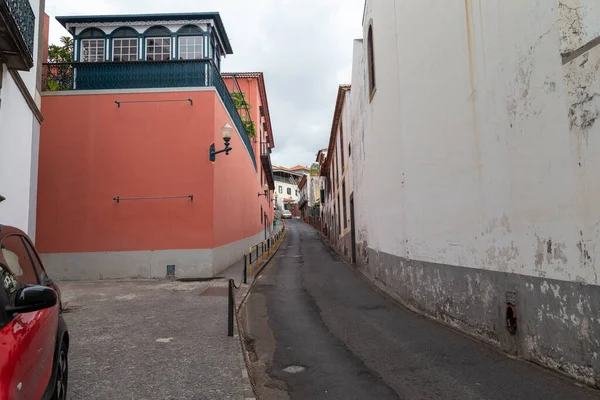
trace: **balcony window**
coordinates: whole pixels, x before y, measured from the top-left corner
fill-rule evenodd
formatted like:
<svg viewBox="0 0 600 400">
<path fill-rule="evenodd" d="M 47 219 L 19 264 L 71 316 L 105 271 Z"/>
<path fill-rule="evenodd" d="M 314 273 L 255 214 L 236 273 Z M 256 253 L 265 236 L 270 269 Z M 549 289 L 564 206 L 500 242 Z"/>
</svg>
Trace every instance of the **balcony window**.
<svg viewBox="0 0 600 400">
<path fill-rule="evenodd" d="M 82 62 L 103 62 L 105 53 L 105 39 L 81 39 L 82 55 Z"/>
<path fill-rule="evenodd" d="M 113 61 L 134 61 L 138 59 L 138 38 L 120 38 L 118 39 L 113 39 Z"/>
<path fill-rule="evenodd" d="M 138 59 L 138 33 L 134 29 L 125 27 L 115 30 L 111 35 L 113 39 L 112 42 L 113 61 L 134 61 Z"/>
<path fill-rule="evenodd" d="M 179 58 L 184 60 L 197 59 L 203 59 L 203 36 L 184 36 L 179 38 Z"/>
<path fill-rule="evenodd" d="M 146 38 L 146 59 L 149 61 L 158 61 L 169 60 L 171 55 L 171 38 L 167 37 L 159 37 L 155 38 Z"/>
</svg>

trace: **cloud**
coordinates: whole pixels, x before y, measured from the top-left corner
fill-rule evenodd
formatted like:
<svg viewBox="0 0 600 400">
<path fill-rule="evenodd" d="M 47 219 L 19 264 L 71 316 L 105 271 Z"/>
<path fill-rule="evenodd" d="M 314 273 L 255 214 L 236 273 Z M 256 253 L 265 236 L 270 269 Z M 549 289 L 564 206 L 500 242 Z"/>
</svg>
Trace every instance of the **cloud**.
<svg viewBox="0 0 600 400">
<path fill-rule="evenodd" d="M 318 150 L 327 147 L 338 85 L 350 82 L 353 40 L 362 36 L 362 15 L 365 0 L 207 0 L 200 2 L 193 0 L 176 0 L 164 3 L 136 0 L 105 0 L 101 2 L 94 2 L 71 0 L 47 0 L 45 11 L 53 17 L 59 15 L 124 14 L 216 11 L 220 12 L 235 54 L 227 57 L 222 66 L 223 71 L 264 71 L 276 145 L 272 155 L 274 164 L 292 166 L 298 164 L 308 165 L 314 162 Z M 68 34 L 57 22 L 53 21 L 50 34 L 51 42 L 57 42 L 59 37 Z"/>
</svg>

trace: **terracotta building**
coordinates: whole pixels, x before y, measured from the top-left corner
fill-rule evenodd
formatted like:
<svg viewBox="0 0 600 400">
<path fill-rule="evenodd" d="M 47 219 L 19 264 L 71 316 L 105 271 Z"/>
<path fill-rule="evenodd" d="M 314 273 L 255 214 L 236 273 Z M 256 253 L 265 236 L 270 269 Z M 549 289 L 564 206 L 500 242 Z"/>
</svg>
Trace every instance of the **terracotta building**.
<svg viewBox="0 0 600 400">
<path fill-rule="evenodd" d="M 74 36 L 74 63 L 46 65 L 46 90 L 42 97 L 42 110 L 47 117 L 42 129 L 37 217 L 37 245 L 49 270 L 59 279 L 82 279 L 177 276 L 198 278 L 214 276 L 241 257 L 251 246 L 264 239 L 272 230 L 274 181 L 270 158 L 274 143 L 263 73 L 220 74 L 221 58 L 233 52 L 219 13 L 58 17 L 58 21 Z"/>
</svg>

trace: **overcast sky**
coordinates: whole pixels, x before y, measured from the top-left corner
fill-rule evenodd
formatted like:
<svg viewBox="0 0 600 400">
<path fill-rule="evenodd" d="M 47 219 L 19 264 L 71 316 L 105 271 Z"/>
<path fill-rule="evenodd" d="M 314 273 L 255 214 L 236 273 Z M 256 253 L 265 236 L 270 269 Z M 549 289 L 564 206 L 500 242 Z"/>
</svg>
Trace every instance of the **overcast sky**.
<svg viewBox="0 0 600 400">
<path fill-rule="evenodd" d="M 338 85 L 344 83 L 350 83 L 353 39 L 362 37 L 362 17 L 364 0 L 173 0 L 162 3 L 148 0 L 114 0 L 92 1 L 70 0 L 46 0 L 46 11 L 51 18 L 50 42 L 57 42 L 59 37 L 69 34 L 53 18 L 61 15 L 132 14 L 219 11 L 234 51 L 224 62 L 222 70 L 227 72 L 250 71 L 264 71 L 276 147 L 272 159 L 274 165 L 293 166 L 297 164 L 309 165 L 314 161 L 318 150 L 327 147 Z"/>
</svg>

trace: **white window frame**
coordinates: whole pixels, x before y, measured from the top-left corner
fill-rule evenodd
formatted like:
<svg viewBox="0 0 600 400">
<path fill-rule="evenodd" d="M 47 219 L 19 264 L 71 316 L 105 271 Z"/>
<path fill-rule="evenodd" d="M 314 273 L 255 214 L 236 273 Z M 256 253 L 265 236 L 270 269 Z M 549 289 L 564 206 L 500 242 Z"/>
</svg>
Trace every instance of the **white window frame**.
<svg viewBox="0 0 600 400">
<path fill-rule="evenodd" d="M 187 60 L 200 59 L 204 58 L 203 54 L 204 46 L 204 36 L 196 35 L 198 36 L 179 36 L 178 39 L 179 47 L 179 51 L 178 58 L 181 59 Z M 186 49 L 184 50 L 183 46 L 185 41 L 185 47 L 188 48 L 187 39 L 195 39 L 192 52 L 192 57 L 184 57 L 183 54 L 188 54 Z M 200 45 L 200 52 L 195 52 L 196 45 Z"/>
<path fill-rule="evenodd" d="M 134 61 L 138 60 L 138 56 L 139 48 L 138 50 L 139 42 L 138 38 L 134 37 L 119 37 L 112 39 L 112 60 L 115 61 L 115 57 L 117 56 L 116 51 L 117 45 L 116 47 L 116 42 L 126 40 L 130 43 L 125 47 L 121 45 L 120 48 L 123 49 L 125 48 L 129 50 L 133 49 L 132 43 L 136 44 L 135 45 L 135 54 L 128 52 L 126 56 L 131 58 L 127 60 L 123 60 L 123 54 L 120 55 L 121 59 L 120 61 Z"/>
<path fill-rule="evenodd" d="M 81 40 L 81 60 L 84 62 L 104 62 L 105 60 L 106 42 L 105 38 L 85 38 Z M 96 53 L 93 57 L 89 54 L 86 55 L 86 51 L 85 46 L 86 42 L 89 45 L 94 44 L 96 47 L 88 46 L 88 51 L 92 49 L 96 49 Z"/>
<path fill-rule="evenodd" d="M 156 40 L 160 39 L 169 41 L 169 48 L 168 52 L 164 53 L 158 53 L 162 56 L 166 55 L 167 57 L 168 55 L 168 60 L 172 60 L 172 51 L 173 41 L 172 37 L 166 36 L 158 36 L 156 37 L 149 37 L 145 38 L 145 59 L 148 60 L 149 54 L 148 41 L 151 40 Z M 153 49 L 156 49 L 156 45 L 154 45 Z M 154 61 L 161 61 L 162 59 L 160 60 L 151 60 Z"/>
</svg>

